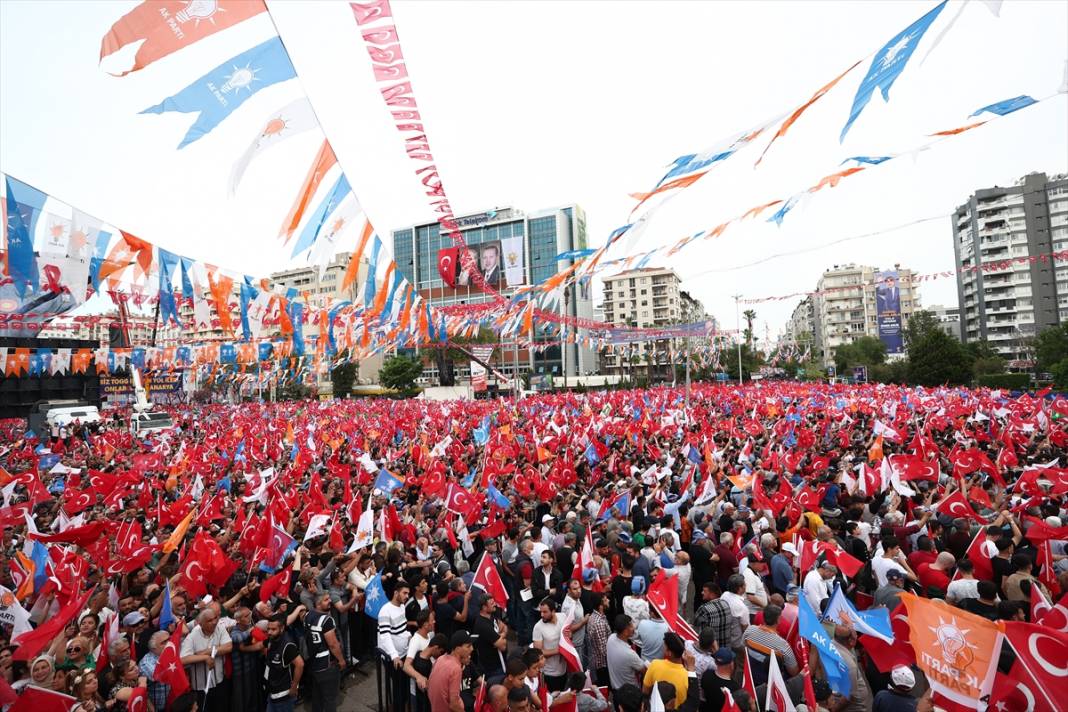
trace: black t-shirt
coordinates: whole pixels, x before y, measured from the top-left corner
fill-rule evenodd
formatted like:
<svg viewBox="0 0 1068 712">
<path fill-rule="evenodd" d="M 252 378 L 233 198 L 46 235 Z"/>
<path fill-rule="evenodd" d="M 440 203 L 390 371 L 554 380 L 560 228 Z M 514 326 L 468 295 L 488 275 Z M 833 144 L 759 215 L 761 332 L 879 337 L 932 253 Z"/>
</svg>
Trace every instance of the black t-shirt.
<svg viewBox="0 0 1068 712">
<path fill-rule="evenodd" d="M 964 610 L 992 621 L 997 621 L 999 618 L 997 604 L 987 604 L 983 603 L 977 598 L 967 598 L 960 603 L 960 607 Z"/>
<path fill-rule="evenodd" d="M 475 700 L 478 692 L 478 685 L 477 681 L 480 675 L 479 672 L 474 664 L 468 664 L 463 668 L 460 686 L 460 697 L 463 703 L 466 712 L 473 712 Z"/>
<path fill-rule="evenodd" d="M 715 668 L 710 668 L 703 673 L 700 683 L 705 698 L 700 708 L 701 712 L 721 712 L 725 698 L 721 688 L 726 688 L 732 692 L 737 690 L 741 687 L 732 679 L 725 679 L 718 676 Z"/>
<path fill-rule="evenodd" d="M 1006 559 L 995 555 L 991 560 L 995 585 L 1001 590 L 1003 579 L 1010 576 L 1015 572 L 1011 563 L 1011 559 Z"/>
<path fill-rule="evenodd" d="M 444 635 L 449 639 L 455 631 L 458 623 L 455 617 L 461 610 L 448 600 L 440 599 L 435 602 L 434 608 L 435 614 L 435 633 L 439 633 Z M 462 606 L 462 598 L 456 599 L 460 601 Z"/>
<path fill-rule="evenodd" d="M 487 677 L 503 673 L 500 651 L 494 645 L 501 637 L 495 626 L 495 621 L 480 615 L 475 618 L 473 633 L 477 638 L 475 644 L 478 664 L 483 672 Z"/>
</svg>

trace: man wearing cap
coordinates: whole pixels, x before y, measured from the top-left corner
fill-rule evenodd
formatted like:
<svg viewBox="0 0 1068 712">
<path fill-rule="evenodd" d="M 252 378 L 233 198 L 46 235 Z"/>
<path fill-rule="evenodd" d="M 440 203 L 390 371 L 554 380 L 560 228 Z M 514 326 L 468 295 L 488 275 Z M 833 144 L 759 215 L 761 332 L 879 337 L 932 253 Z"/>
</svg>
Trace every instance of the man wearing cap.
<svg viewBox="0 0 1068 712">
<path fill-rule="evenodd" d="M 905 574 L 899 569 L 894 568 L 888 571 L 886 575 L 887 581 L 886 585 L 879 587 L 875 592 L 873 598 L 873 607 L 884 607 L 891 611 L 895 609 L 900 602 L 899 595 L 904 592 L 904 588 Z"/>
<path fill-rule="evenodd" d="M 469 632 L 459 629 L 451 635 L 449 642 L 449 653 L 438 658 L 431 671 L 427 685 L 427 692 L 431 707 L 431 712 L 464 712 L 464 704 L 461 697 L 461 685 L 464 667 L 469 663 L 473 648 Z"/>
<path fill-rule="evenodd" d="M 916 712 L 918 700 L 910 694 L 915 684 L 915 676 L 910 668 L 900 665 L 894 667 L 891 671 L 891 682 L 888 689 L 879 691 L 874 697 L 873 712 Z"/>
<path fill-rule="evenodd" d="M 782 545 L 781 552 L 772 557 L 770 566 L 771 572 L 771 592 L 786 595 L 789 586 L 795 583 L 793 563 L 798 554 L 797 550 L 793 543 L 787 542 Z"/>
<path fill-rule="evenodd" d="M 722 690 L 725 688 L 732 693 L 739 689 L 739 684 L 734 680 L 735 664 L 736 657 L 734 652 L 728 648 L 720 648 L 713 656 L 716 666 L 704 672 L 700 680 L 704 701 L 701 709 L 718 710 L 723 708 L 725 696 Z"/>
<path fill-rule="evenodd" d="M 547 546 L 552 547 L 556 533 L 553 527 L 556 521 L 554 516 L 548 513 L 542 516 L 541 521 L 542 525 L 541 530 L 541 541 Z"/>
</svg>

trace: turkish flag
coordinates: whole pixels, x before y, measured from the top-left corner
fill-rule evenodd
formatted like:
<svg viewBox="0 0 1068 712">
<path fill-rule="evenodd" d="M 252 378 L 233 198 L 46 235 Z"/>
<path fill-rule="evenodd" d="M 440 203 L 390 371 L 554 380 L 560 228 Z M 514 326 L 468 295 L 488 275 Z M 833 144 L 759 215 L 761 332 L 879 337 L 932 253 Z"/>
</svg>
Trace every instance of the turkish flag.
<svg viewBox="0 0 1068 712">
<path fill-rule="evenodd" d="M 986 540 L 986 535 L 984 530 L 980 528 L 976 535 L 973 539 L 966 552 L 966 557 L 973 562 L 975 579 L 993 581 L 993 571 L 991 558 L 987 554 L 983 545 Z"/>
<path fill-rule="evenodd" d="M 438 254 L 438 272 L 444 283 L 451 288 L 455 287 L 459 266 L 459 247 L 451 247 L 440 250 Z"/>
<path fill-rule="evenodd" d="M 892 455 L 889 459 L 892 469 L 897 472 L 902 480 L 924 480 L 934 482 L 938 482 L 939 468 L 937 462 L 928 461 L 918 457 L 905 455 Z"/>
<path fill-rule="evenodd" d="M 95 589 L 91 589 L 72 599 L 60 609 L 57 614 L 33 630 L 24 633 L 11 640 L 16 647 L 13 656 L 13 660 L 31 661 L 45 645 L 50 643 L 83 608 Z"/>
<path fill-rule="evenodd" d="M 190 687 L 188 679 L 181 661 L 180 653 L 183 624 L 180 622 L 174 633 L 168 641 L 159 657 L 153 677 L 155 681 L 170 685 L 171 689 L 168 698 L 168 704 L 187 691 Z"/>
<path fill-rule="evenodd" d="M 1068 633 L 1068 594 L 1062 597 L 1058 603 L 1054 605 L 1047 601 L 1038 586 L 1031 586 L 1031 622 L 1061 633 Z"/>
<path fill-rule="evenodd" d="M 141 686 L 132 689 L 130 698 L 127 702 L 127 712 L 147 712 L 148 708 L 147 687 Z"/>
<path fill-rule="evenodd" d="M 75 697 L 30 685 L 26 685 L 16 701 L 7 712 L 68 712 L 77 701 Z"/>
<path fill-rule="evenodd" d="M 83 526 L 69 528 L 62 532 L 50 535 L 40 534 L 30 534 L 30 538 L 45 543 L 60 543 L 77 545 L 84 548 L 90 545 L 103 534 L 107 524 L 103 521 L 95 521 Z"/>
<path fill-rule="evenodd" d="M 1017 661 L 1034 679 L 1039 684 L 1031 689 L 1045 696 L 1063 690 L 1065 669 L 1068 668 L 1068 635 L 1046 627 L 1028 623 L 1003 621 L 1005 636 L 1017 655 Z M 1061 709 L 1057 700 L 1046 698 L 1052 709 Z"/>
<path fill-rule="evenodd" d="M 506 607 L 509 597 L 499 573 L 492 560 L 487 554 L 483 553 L 475 572 L 471 585 L 478 585 L 490 595 L 502 609 Z"/>
<path fill-rule="evenodd" d="M 268 601 L 272 595 L 278 595 L 282 597 L 288 596 L 290 590 L 292 569 L 287 567 L 280 572 L 270 577 L 264 581 L 260 589 L 259 597 L 261 601 Z"/>
<path fill-rule="evenodd" d="M 449 483 L 447 489 L 445 504 L 446 508 L 451 511 L 460 514 L 464 514 L 470 506 L 472 501 L 470 493 L 462 487 L 454 483 Z"/>
<path fill-rule="evenodd" d="M 667 576 L 662 573 L 648 586 L 647 599 L 650 605 L 654 607 L 663 619 L 668 623 L 670 628 L 684 640 L 688 640 L 695 643 L 699 640 L 696 632 L 678 613 L 678 581 L 676 576 Z"/>
<path fill-rule="evenodd" d="M 1043 693 L 1037 689 L 1037 683 L 1018 665 L 1014 665 L 1010 675 L 999 672 L 996 675 L 987 709 L 993 712 L 1012 712 L 1017 710 L 1033 712 L 1056 712 L 1056 708 L 1051 705 Z"/>
<path fill-rule="evenodd" d="M 960 490 L 955 490 L 952 494 L 948 495 L 938 502 L 932 505 L 932 509 L 946 515 L 956 518 L 964 518 L 971 519 L 984 525 L 988 521 L 976 514 Z"/>
</svg>

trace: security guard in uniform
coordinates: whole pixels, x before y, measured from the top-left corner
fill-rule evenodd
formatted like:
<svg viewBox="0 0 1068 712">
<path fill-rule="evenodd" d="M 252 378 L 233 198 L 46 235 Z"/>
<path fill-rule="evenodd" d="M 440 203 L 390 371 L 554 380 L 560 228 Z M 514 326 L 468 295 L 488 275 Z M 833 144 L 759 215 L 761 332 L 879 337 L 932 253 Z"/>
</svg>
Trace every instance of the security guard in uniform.
<svg viewBox="0 0 1068 712">
<path fill-rule="evenodd" d="M 308 658 L 307 662 L 312 679 L 312 712 L 336 712 L 339 691 L 340 673 L 347 665 L 337 635 L 335 623 L 329 612 L 332 604 L 329 592 L 324 591 L 316 596 L 315 603 L 315 610 L 305 612 L 303 618 L 304 632 Z"/>
<path fill-rule="evenodd" d="M 286 637 L 286 618 L 284 614 L 278 614 L 268 622 L 267 632 L 269 640 L 264 676 L 267 700 L 267 712 L 293 712 L 297 696 L 297 692 L 304 669 L 304 662 L 300 655 L 298 646 Z"/>
</svg>

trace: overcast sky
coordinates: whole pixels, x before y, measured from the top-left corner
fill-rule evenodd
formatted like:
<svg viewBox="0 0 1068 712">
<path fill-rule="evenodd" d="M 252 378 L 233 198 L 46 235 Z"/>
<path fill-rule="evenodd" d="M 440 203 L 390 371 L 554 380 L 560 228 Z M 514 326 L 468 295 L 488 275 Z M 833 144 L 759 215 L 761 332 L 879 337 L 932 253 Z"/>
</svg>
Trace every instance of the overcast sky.
<svg viewBox="0 0 1068 712">
<path fill-rule="evenodd" d="M 528 211 L 575 202 L 587 211 L 591 245 L 600 245 L 635 205 L 628 193 L 650 189 L 675 156 L 704 149 L 729 135 L 792 110 L 858 59 L 865 58 L 929 9 L 934 2 L 397 2 L 392 3 L 411 79 L 444 184 L 457 215 L 507 205 Z M 308 132 L 255 159 L 235 199 L 225 193 L 231 167 L 268 114 L 306 91 L 358 196 L 386 243 L 391 229 L 432 218 L 373 80 L 363 43 L 346 2 L 269 0 L 271 12 L 206 39 L 122 79 L 98 69 L 100 39 L 133 2 L 0 1 L 0 169 L 97 217 L 169 249 L 250 274 L 264 275 L 287 262 L 275 235 L 319 142 Z M 919 155 L 889 162 L 821 193 L 789 215 L 781 228 L 754 220 L 659 263 L 677 269 L 688 289 L 729 327 L 735 322 L 732 294 L 765 296 L 812 289 L 824 269 L 847 261 L 927 272 L 953 268 L 949 217 L 820 250 L 817 245 L 952 212 L 975 188 L 1008 184 L 1029 171 L 1068 171 L 1068 103 L 1062 95 L 943 143 Z M 1068 2 L 1007 0 L 998 19 L 981 2 L 970 2 L 936 51 L 920 65 L 932 41 L 961 5 L 951 0 L 884 102 L 876 96 L 840 146 L 838 137 L 869 59 L 802 117 L 754 170 L 755 153 L 738 155 L 659 211 L 634 252 L 667 243 L 814 184 L 848 156 L 903 151 L 926 142 L 929 133 L 964 125 L 975 108 L 1022 94 L 1047 98 L 1060 86 L 1068 53 Z M 175 149 L 193 119 L 189 114 L 138 115 L 216 66 L 269 37 L 277 25 L 300 78 L 258 92 L 208 136 L 179 151 Z M 758 304 L 758 336 L 778 333 L 796 302 Z M 953 279 L 922 286 L 922 302 L 956 304 Z M 739 270 L 714 272 L 797 249 L 810 251 Z"/>
</svg>

